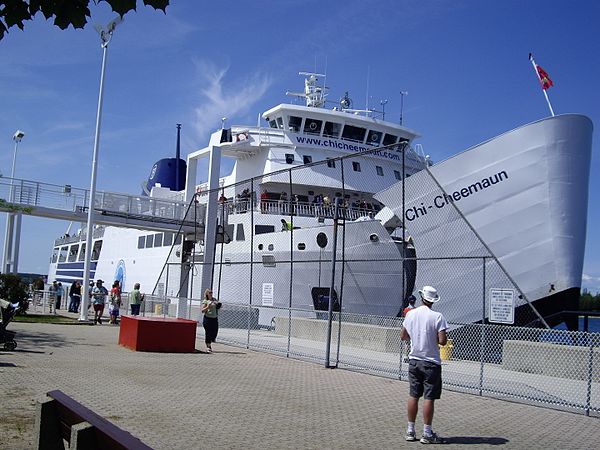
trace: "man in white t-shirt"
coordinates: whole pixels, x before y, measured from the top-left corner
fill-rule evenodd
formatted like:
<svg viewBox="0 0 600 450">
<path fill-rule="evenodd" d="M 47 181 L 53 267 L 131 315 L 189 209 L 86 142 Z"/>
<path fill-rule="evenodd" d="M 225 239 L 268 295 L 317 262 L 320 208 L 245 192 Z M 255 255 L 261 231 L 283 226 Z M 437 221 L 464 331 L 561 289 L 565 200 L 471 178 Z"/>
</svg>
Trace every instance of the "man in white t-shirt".
<svg viewBox="0 0 600 450">
<path fill-rule="evenodd" d="M 406 441 L 416 441 L 415 422 L 418 410 L 418 404 L 420 397 L 424 396 L 423 413 L 423 434 L 420 442 L 424 444 L 438 444 L 444 442 L 432 429 L 432 424 L 434 412 L 434 401 L 440 398 L 442 389 L 441 368 L 441 362 L 439 346 L 447 343 L 446 331 L 448 326 L 443 314 L 432 310 L 432 306 L 440 300 L 437 290 L 430 286 L 424 286 L 419 292 L 423 305 L 413 309 L 405 318 L 401 334 L 401 339 L 406 341 L 411 340 L 411 350 L 409 354 L 409 381 L 410 389 L 407 407 L 408 424 L 406 436 Z"/>
</svg>

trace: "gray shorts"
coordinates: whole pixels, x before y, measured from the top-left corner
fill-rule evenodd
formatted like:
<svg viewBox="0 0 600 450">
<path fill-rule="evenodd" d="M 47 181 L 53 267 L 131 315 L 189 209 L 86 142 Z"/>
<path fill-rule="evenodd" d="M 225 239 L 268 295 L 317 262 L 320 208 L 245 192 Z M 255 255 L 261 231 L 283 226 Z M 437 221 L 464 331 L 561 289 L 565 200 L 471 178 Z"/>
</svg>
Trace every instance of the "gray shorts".
<svg viewBox="0 0 600 450">
<path fill-rule="evenodd" d="M 430 400 L 440 399 L 442 389 L 441 366 L 428 361 L 410 359 L 409 364 L 409 383 L 410 389 L 409 393 L 411 397 L 418 398 L 424 396 L 425 399 Z"/>
</svg>

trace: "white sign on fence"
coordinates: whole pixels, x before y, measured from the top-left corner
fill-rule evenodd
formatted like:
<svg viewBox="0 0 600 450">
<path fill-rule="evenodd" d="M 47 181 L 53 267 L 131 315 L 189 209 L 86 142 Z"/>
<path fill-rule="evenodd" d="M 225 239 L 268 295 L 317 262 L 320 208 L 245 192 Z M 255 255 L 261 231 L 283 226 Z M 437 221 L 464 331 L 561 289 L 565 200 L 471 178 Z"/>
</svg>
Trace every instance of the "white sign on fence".
<svg viewBox="0 0 600 450">
<path fill-rule="evenodd" d="M 265 306 L 273 306 L 274 302 L 273 303 L 274 295 L 273 297 L 274 284 L 272 283 L 263 283 L 262 286 L 262 305 Z"/>
<path fill-rule="evenodd" d="M 514 324 L 514 301 L 515 291 L 512 289 L 490 289 L 489 316 L 489 322 L 494 323 Z"/>
</svg>

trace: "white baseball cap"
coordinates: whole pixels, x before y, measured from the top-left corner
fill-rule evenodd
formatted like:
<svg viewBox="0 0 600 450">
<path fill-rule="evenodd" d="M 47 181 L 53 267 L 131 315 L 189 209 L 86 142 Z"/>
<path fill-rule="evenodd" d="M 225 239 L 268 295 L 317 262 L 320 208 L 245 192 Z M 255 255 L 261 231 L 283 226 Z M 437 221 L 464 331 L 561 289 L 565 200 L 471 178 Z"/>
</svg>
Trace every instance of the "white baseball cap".
<svg viewBox="0 0 600 450">
<path fill-rule="evenodd" d="M 423 299 L 428 302 L 431 303 L 435 303 L 439 301 L 440 297 L 437 291 L 434 287 L 430 286 L 423 286 L 423 288 L 422 289 L 418 291 Z"/>
</svg>

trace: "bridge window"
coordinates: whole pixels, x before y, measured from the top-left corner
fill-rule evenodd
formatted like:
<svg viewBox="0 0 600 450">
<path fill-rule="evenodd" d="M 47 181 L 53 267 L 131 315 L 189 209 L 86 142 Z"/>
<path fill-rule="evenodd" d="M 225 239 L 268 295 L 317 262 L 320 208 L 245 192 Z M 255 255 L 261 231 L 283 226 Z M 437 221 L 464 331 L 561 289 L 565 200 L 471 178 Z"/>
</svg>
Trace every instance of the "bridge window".
<svg viewBox="0 0 600 450">
<path fill-rule="evenodd" d="M 275 128 L 276 130 L 277 126 L 276 120 L 269 120 L 269 124 L 270 128 Z"/>
<path fill-rule="evenodd" d="M 378 176 L 384 176 L 383 168 L 380 166 L 376 166 L 376 172 Z"/>
<path fill-rule="evenodd" d="M 312 163 L 312 156 L 308 155 L 303 155 L 303 162 L 304 164 L 308 164 Z"/>
<path fill-rule="evenodd" d="M 342 139 L 345 139 L 358 142 L 363 142 L 365 138 L 366 132 L 366 128 L 351 126 L 353 125 L 345 125 L 342 135 Z"/>
<path fill-rule="evenodd" d="M 294 161 L 294 154 L 285 154 L 286 163 L 288 164 L 292 164 Z"/>
<path fill-rule="evenodd" d="M 398 136 L 392 134 L 386 133 L 383 140 L 383 144 L 384 146 L 391 145 L 397 142 Z"/>
<path fill-rule="evenodd" d="M 78 261 L 84 261 L 85 259 L 86 243 L 82 243 L 81 246 L 81 248 L 79 256 Z"/>
<path fill-rule="evenodd" d="M 52 263 L 56 263 L 58 259 L 59 248 L 55 248 L 53 249 L 52 260 L 51 258 Z"/>
<path fill-rule="evenodd" d="M 180 245 L 182 241 L 182 236 L 181 234 L 177 234 L 175 240 L 174 244 L 176 245 Z"/>
<path fill-rule="evenodd" d="M 401 180 L 402 179 L 401 174 L 398 170 L 394 170 L 394 175 L 397 180 Z"/>
<path fill-rule="evenodd" d="M 341 124 L 337 123 L 329 122 L 325 122 L 325 125 L 323 131 L 323 137 L 339 138 L 341 129 L 342 128 Z"/>
<path fill-rule="evenodd" d="M 283 123 L 283 118 L 281 117 L 279 117 L 275 120 L 277 120 L 277 128 L 282 129 L 284 128 Z"/>
<path fill-rule="evenodd" d="M 145 246 L 145 236 L 139 236 L 138 239 L 138 243 L 137 248 L 139 249 L 143 249 Z"/>
<path fill-rule="evenodd" d="M 288 121 L 289 131 L 295 132 L 299 132 L 301 128 L 302 119 L 301 117 L 293 116 L 289 116 Z"/>
<path fill-rule="evenodd" d="M 103 241 L 96 241 L 93 247 L 93 250 L 91 256 L 91 260 L 96 261 L 99 259 L 100 253 L 101 252 L 102 244 Z"/>
<path fill-rule="evenodd" d="M 155 234 L 154 241 L 154 246 L 157 247 L 161 247 L 163 242 L 163 234 L 161 233 L 157 234 Z"/>
<path fill-rule="evenodd" d="M 164 236 L 163 245 L 166 246 L 172 246 L 173 242 L 173 234 L 171 233 L 165 233 Z"/>
<path fill-rule="evenodd" d="M 323 122 L 320 120 L 313 119 L 307 118 L 305 121 L 304 129 L 304 133 L 311 134 L 319 135 L 320 134 Z"/>
<path fill-rule="evenodd" d="M 65 246 L 60 248 L 59 258 L 59 262 L 65 262 L 67 258 L 68 251 L 68 247 Z"/>
<path fill-rule="evenodd" d="M 75 244 L 70 247 L 68 258 L 68 262 L 75 262 L 77 258 L 79 248 L 79 244 Z"/>
<path fill-rule="evenodd" d="M 327 167 L 331 168 L 335 168 L 336 167 L 335 160 L 330 158 L 326 158 L 327 162 Z"/>
<path fill-rule="evenodd" d="M 147 235 L 146 238 L 146 243 L 145 247 L 147 248 L 151 248 L 154 246 L 153 243 L 154 239 L 154 235 Z"/>
<path fill-rule="evenodd" d="M 371 145 L 377 145 L 381 142 L 382 136 L 383 133 L 373 130 L 369 130 L 369 131 L 367 139 L 367 143 Z"/>
<path fill-rule="evenodd" d="M 361 167 L 359 162 L 354 161 L 353 163 L 352 161 L 352 166 L 354 171 L 357 172 L 361 172 Z"/>
<path fill-rule="evenodd" d="M 237 225 L 236 232 L 236 241 L 244 241 L 245 239 L 244 227 L 241 223 Z"/>
</svg>

